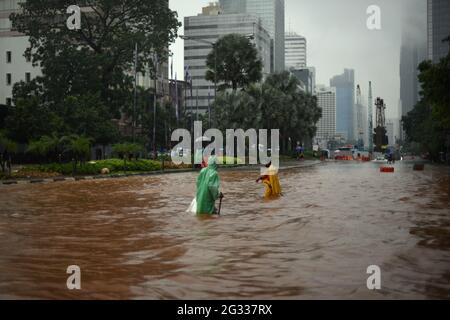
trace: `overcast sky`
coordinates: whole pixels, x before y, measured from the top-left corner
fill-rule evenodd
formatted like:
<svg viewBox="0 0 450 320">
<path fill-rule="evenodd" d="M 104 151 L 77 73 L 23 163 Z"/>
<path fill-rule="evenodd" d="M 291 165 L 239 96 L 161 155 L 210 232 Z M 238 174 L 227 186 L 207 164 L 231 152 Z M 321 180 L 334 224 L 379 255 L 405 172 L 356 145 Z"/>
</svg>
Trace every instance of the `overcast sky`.
<svg viewBox="0 0 450 320">
<path fill-rule="evenodd" d="M 344 68 L 351 68 L 355 70 L 355 85 L 360 84 L 364 95 L 367 100 L 368 82 L 373 81 L 374 98 L 380 96 L 385 99 L 387 106 L 387 118 L 398 118 L 399 90 L 399 70 L 400 44 L 402 25 L 401 21 L 403 15 L 417 14 L 425 15 L 426 1 L 418 0 L 286 0 L 286 31 L 292 31 L 307 37 L 307 54 L 308 66 L 315 66 L 317 74 L 317 83 L 329 85 L 330 78 L 343 72 Z M 204 0 L 170 0 L 170 6 L 172 10 L 177 11 L 181 22 L 185 16 L 197 15 L 210 1 Z M 382 29 L 378 31 L 367 30 L 366 23 L 368 16 L 366 12 L 369 5 L 378 5 L 381 9 L 381 17 Z M 179 40 L 170 48 L 174 53 L 174 68 L 178 73 L 178 79 L 183 76 L 183 41 Z M 401 1 L 423 2 L 422 6 L 407 10 Z M 183 35 L 183 27 L 178 32 Z"/>
</svg>

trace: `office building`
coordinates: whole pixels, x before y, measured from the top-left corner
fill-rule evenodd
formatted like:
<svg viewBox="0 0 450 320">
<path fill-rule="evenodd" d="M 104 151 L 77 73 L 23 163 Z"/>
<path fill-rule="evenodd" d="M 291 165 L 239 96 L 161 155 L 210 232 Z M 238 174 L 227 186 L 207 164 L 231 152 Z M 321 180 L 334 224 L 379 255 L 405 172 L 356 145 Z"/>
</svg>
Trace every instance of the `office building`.
<svg viewBox="0 0 450 320">
<path fill-rule="evenodd" d="M 263 28 L 265 28 L 269 33 L 272 40 L 271 47 L 271 72 L 280 72 L 285 70 L 285 0 L 220 0 L 220 4 L 224 14 L 238 14 L 245 13 L 255 15 L 261 19 Z"/>
<path fill-rule="evenodd" d="M 317 129 L 316 136 L 313 143 L 318 145 L 323 149 L 327 148 L 330 141 L 335 140 L 336 132 L 336 88 L 327 88 L 324 86 L 317 86 L 316 94 L 318 103 L 318 105 L 322 110 L 322 116 L 317 125 Z"/>
<path fill-rule="evenodd" d="M 12 31 L 11 22 L 9 18 L 10 14 L 20 11 L 19 0 L 0 0 L 0 104 L 12 105 L 13 101 L 12 96 L 14 84 L 21 81 L 29 82 L 34 78 L 42 73 L 39 67 L 34 67 L 31 62 L 24 57 L 25 50 L 30 46 L 28 37 L 16 31 Z"/>
<path fill-rule="evenodd" d="M 428 0 L 427 5 L 427 13 L 428 45 L 428 59 L 432 60 L 436 64 L 439 60 L 447 55 L 450 49 L 450 45 L 447 41 L 444 44 L 443 40 L 450 36 L 450 0 Z"/>
<path fill-rule="evenodd" d="M 386 123 L 386 129 L 387 133 L 386 134 L 388 138 L 388 145 L 391 146 L 395 146 L 397 138 L 397 135 L 395 129 L 396 128 L 395 121 L 393 120 L 387 120 Z"/>
<path fill-rule="evenodd" d="M 343 74 L 333 77 L 330 81 L 330 87 L 336 88 L 336 131 L 339 133 L 344 135 L 349 142 L 357 140 L 355 133 L 354 123 L 355 113 L 355 81 L 354 70 L 350 69 L 345 69 Z"/>
<path fill-rule="evenodd" d="M 401 33 L 400 64 L 399 77 L 400 75 L 400 90 L 401 114 L 404 116 L 413 109 L 416 104 L 420 99 L 420 84 L 418 80 L 418 65 L 423 61 L 427 59 L 427 37 L 426 14 L 426 3 L 421 0 L 404 0 L 402 6 L 404 9 L 402 18 Z"/>
<path fill-rule="evenodd" d="M 230 34 L 252 35 L 252 41 L 259 53 L 259 56 L 263 64 L 263 75 L 267 76 L 270 72 L 270 46 L 271 42 L 269 33 L 262 26 L 261 19 L 254 15 L 246 14 L 218 14 L 213 10 L 204 10 L 207 14 L 201 14 L 197 16 L 186 17 L 184 22 L 186 39 L 184 45 L 184 64 L 192 80 L 192 91 L 187 93 L 186 97 L 188 109 L 197 110 L 203 112 L 207 110 L 214 98 L 214 83 L 206 80 L 205 76 L 208 69 L 206 65 L 206 61 L 208 54 L 212 51 L 212 46 L 220 37 Z"/>
<path fill-rule="evenodd" d="M 315 91 L 316 86 L 315 73 L 315 68 L 313 67 L 306 67 L 302 68 L 291 68 L 290 71 L 301 83 L 301 86 L 306 93 L 313 95 Z"/>
<path fill-rule="evenodd" d="M 307 45 L 306 38 L 295 33 L 286 33 L 285 40 L 285 64 L 286 70 L 295 69 L 306 68 L 307 64 Z"/>
</svg>

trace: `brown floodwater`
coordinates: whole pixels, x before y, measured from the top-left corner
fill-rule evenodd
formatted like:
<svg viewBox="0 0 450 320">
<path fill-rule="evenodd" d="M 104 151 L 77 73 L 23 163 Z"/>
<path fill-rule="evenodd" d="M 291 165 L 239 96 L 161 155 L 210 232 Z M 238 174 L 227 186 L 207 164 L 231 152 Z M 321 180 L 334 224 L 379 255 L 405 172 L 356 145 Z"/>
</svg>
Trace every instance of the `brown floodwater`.
<svg viewBox="0 0 450 320">
<path fill-rule="evenodd" d="M 201 218 L 184 213 L 194 196 L 196 173 L 186 173 L 158 176 L 56 183 L 37 185 L 0 186 L 0 298 L 88 299 L 272 299 L 348 298 L 353 299 L 406 299 L 450 298 L 450 168 L 427 165 L 424 172 L 412 172 L 412 164 L 396 164 L 396 174 L 380 174 L 378 165 L 370 163 L 328 163 L 320 165 L 284 171 L 279 175 L 285 196 L 273 201 L 262 200 L 262 186 L 255 183 L 257 171 L 224 171 L 220 173 L 225 197 L 220 218 Z M 367 268 L 370 264 L 381 267 L 381 291 L 371 291 L 366 288 Z M 69 291 L 66 286 L 68 265 L 78 265 L 81 269 L 81 290 Z"/>
</svg>

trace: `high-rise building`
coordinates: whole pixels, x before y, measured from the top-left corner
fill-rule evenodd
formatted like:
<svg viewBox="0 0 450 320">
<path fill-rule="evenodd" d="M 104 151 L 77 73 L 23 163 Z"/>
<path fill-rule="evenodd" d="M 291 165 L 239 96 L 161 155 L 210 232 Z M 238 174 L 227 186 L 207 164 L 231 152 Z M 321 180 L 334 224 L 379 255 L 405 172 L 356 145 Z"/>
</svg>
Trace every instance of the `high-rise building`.
<svg viewBox="0 0 450 320">
<path fill-rule="evenodd" d="M 322 110 L 322 116 L 317 125 L 317 131 L 314 143 L 319 145 L 322 148 L 327 148 L 330 141 L 335 139 L 336 133 L 336 88 L 327 88 L 324 86 L 317 86 L 316 93 L 318 105 Z"/>
<path fill-rule="evenodd" d="M 315 68 L 313 67 L 305 67 L 303 68 L 291 68 L 290 71 L 298 80 L 300 80 L 305 92 L 310 94 L 313 95 L 315 91 L 316 86 L 315 75 Z"/>
<path fill-rule="evenodd" d="M 337 132 L 345 135 L 348 141 L 356 140 L 354 127 L 355 107 L 355 78 L 353 69 L 345 69 L 343 74 L 333 77 L 330 81 L 330 86 L 336 88 L 336 130 Z"/>
<path fill-rule="evenodd" d="M 285 66 L 287 70 L 294 68 L 294 69 L 305 68 L 307 65 L 307 45 L 306 38 L 295 33 L 289 32 L 291 33 L 286 33 L 285 40 Z"/>
<path fill-rule="evenodd" d="M 358 84 L 357 88 L 355 110 L 356 114 L 354 125 L 356 137 L 357 137 L 358 147 L 362 148 L 368 145 L 366 141 L 367 139 L 368 128 L 367 123 L 368 121 L 367 108 L 365 104 L 360 86 Z"/>
<path fill-rule="evenodd" d="M 272 40 L 271 61 L 271 72 L 280 72 L 285 70 L 285 0 L 219 0 L 224 14 L 232 14 L 245 13 L 255 15 L 261 19 L 263 27 L 268 31 Z"/>
<path fill-rule="evenodd" d="M 205 76 L 208 69 L 206 65 L 206 60 L 208 55 L 212 49 L 212 45 L 222 36 L 229 34 L 253 35 L 252 40 L 258 51 L 263 64 L 263 75 L 270 75 L 270 65 L 271 39 L 269 34 L 263 26 L 260 18 L 254 15 L 244 13 L 238 14 L 223 14 L 217 13 L 213 10 L 204 10 L 205 14 L 200 14 L 197 16 L 185 17 L 184 26 L 186 39 L 184 45 L 184 59 L 185 69 L 187 69 L 192 80 L 192 95 L 188 93 L 186 97 L 188 110 L 196 111 L 197 109 L 201 112 L 206 111 L 213 101 L 214 97 L 214 83 L 206 80 Z"/>
<path fill-rule="evenodd" d="M 245 13 L 246 11 L 247 5 L 247 1 L 245 0 L 220 0 L 220 5 L 222 9 L 225 14 L 230 14 Z"/>
<path fill-rule="evenodd" d="M 395 146 L 397 138 L 396 131 L 395 133 L 395 128 L 396 128 L 394 120 L 388 120 L 386 123 L 386 128 L 388 140 L 388 145 L 391 146 Z"/>
<path fill-rule="evenodd" d="M 450 36 L 450 0 L 428 0 L 427 7 L 428 29 L 428 58 L 435 63 L 439 62 L 440 59 L 444 57 L 449 53 L 450 47 L 448 42 L 444 43 L 443 40 Z"/>
<path fill-rule="evenodd" d="M 426 5 L 422 0 L 405 0 L 403 4 L 404 10 L 402 20 L 401 49 L 400 47 L 400 88 L 401 114 L 404 116 L 411 111 L 419 100 L 420 85 L 418 81 L 418 66 L 422 61 L 426 59 L 426 21 L 425 17 Z"/>
<path fill-rule="evenodd" d="M 12 105 L 12 93 L 14 84 L 21 81 L 29 81 L 42 73 L 39 67 L 34 67 L 31 62 L 24 57 L 25 50 L 30 46 L 28 37 L 11 29 L 11 22 L 9 18 L 10 14 L 20 10 L 19 4 L 22 0 L 0 0 L 0 104 Z"/>
</svg>

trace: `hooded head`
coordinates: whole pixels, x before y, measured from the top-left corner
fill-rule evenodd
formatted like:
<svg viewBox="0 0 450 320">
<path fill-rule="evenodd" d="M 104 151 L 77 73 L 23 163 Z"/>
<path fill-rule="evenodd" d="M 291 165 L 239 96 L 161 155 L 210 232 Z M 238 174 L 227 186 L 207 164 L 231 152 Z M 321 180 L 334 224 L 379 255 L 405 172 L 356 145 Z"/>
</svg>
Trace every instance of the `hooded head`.
<svg viewBox="0 0 450 320">
<path fill-rule="evenodd" d="M 217 157 L 215 156 L 211 156 L 208 160 L 208 168 L 215 170 L 217 170 L 218 166 L 217 165 Z"/>
</svg>

